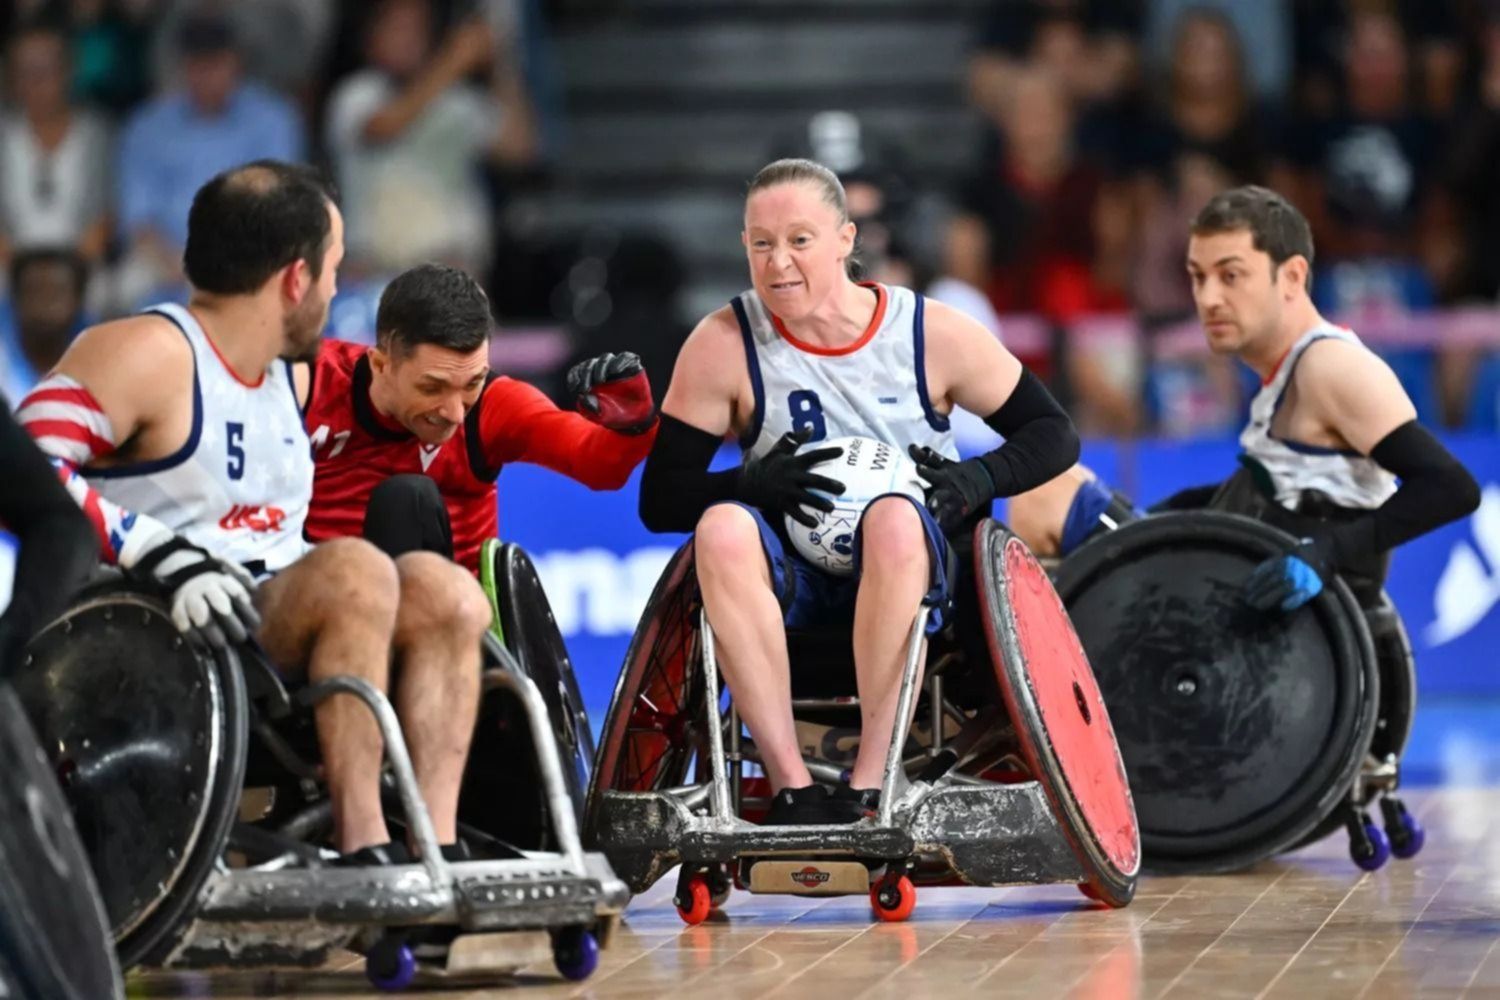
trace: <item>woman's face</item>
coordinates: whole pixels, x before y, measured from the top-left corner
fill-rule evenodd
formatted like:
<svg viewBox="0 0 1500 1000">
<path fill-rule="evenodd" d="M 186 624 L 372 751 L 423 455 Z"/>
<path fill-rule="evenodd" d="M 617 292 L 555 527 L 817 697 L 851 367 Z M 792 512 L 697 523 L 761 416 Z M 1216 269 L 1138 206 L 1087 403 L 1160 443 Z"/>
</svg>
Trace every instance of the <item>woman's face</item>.
<svg viewBox="0 0 1500 1000">
<path fill-rule="evenodd" d="M 743 238 L 754 288 L 771 312 L 786 322 L 802 318 L 814 312 L 847 278 L 845 262 L 853 250 L 855 227 L 852 222 L 841 222 L 839 212 L 825 199 L 819 186 L 812 182 L 786 182 L 754 192 L 746 202 Z"/>
</svg>

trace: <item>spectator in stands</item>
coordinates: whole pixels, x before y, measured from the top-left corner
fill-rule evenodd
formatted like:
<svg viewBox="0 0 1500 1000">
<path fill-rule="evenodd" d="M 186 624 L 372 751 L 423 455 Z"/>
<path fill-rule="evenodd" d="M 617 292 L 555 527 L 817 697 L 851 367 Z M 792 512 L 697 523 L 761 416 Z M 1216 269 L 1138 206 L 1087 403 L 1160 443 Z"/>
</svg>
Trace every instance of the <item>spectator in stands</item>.
<svg viewBox="0 0 1500 1000">
<path fill-rule="evenodd" d="M 1125 139 L 1120 133 L 1119 105 L 1132 93 L 1137 77 L 1137 46 L 1134 37 L 1140 27 L 1139 0 L 991 0 L 967 71 L 970 102 L 993 121 L 1002 118 L 1020 76 L 1029 68 L 1046 68 L 1062 83 L 1076 112 L 1080 148 L 1088 155 L 1106 156 Z"/>
<path fill-rule="evenodd" d="M 1187 20 L 1218 20 L 1224 22 L 1251 56 L 1243 65 L 1245 81 L 1254 100 L 1269 103 L 1283 101 L 1288 91 L 1292 74 L 1294 49 L 1293 8 L 1299 0 L 1145 0 L 1143 47 L 1142 57 L 1148 74 L 1159 77 L 1178 61 L 1182 27 Z M 1312 0 L 1322 5 L 1328 0 Z"/>
<path fill-rule="evenodd" d="M 247 74 L 290 98 L 311 104 L 314 86 L 320 82 L 322 64 L 327 53 L 337 14 L 333 0 L 240 0 L 222 7 L 232 25 Z M 152 60 L 160 77 L 170 73 L 176 57 L 171 42 L 181 21 L 201 7 L 201 0 L 160 0 L 165 9 L 160 19 Z"/>
<path fill-rule="evenodd" d="M 1467 0 L 1386 0 L 1377 6 L 1365 0 L 1301 0 L 1295 4 L 1294 28 L 1296 75 L 1295 100 L 1300 109 L 1324 115 L 1335 113 L 1343 88 L 1342 69 L 1354 22 L 1363 11 L 1377 9 L 1395 19 L 1410 42 L 1415 64 L 1413 98 L 1431 114 L 1441 117 L 1452 113 L 1458 104 L 1463 76 L 1463 10 Z"/>
<path fill-rule="evenodd" d="M 1412 103 L 1407 41 L 1400 23 L 1390 14 L 1362 12 L 1352 15 L 1344 71 L 1345 98 L 1334 115 L 1304 119 L 1290 134 L 1289 156 L 1301 175 L 1297 203 L 1304 206 L 1317 232 L 1320 257 L 1331 262 L 1352 262 L 1354 266 L 1322 268 L 1313 292 L 1321 309 L 1334 311 L 1368 306 L 1371 294 L 1380 296 L 1385 306 L 1413 308 L 1432 304 L 1432 285 L 1417 265 L 1418 227 L 1425 204 L 1435 193 L 1430 187 L 1443 136 L 1438 123 Z"/>
<path fill-rule="evenodd" d="M 325 135 L 346 207 L 346 235 L 351 271 L 395 271 L 426 259 L 439 259 L 477 274 L 484 274 L 493 249 L 493 217 L 479 177 L 486 159 L 518 164 L 531 158 L 536 150 L 531 115 L 507 39 L 497 39 L 489 23 L 478 17 L 458 23 L 432 52 L 433 13 L 427 0 L 382 0 L 373 7 L 365 36 L 366 68 L 341 81 L 330 98 Z M 488 87 L 469 82 L 476 73 L 490 77 Z"/>
<path fill-rule="evenodd" d="M 999 121 L 1001 152 L 998 160 L 983 164 L 979 174 L 965 185 L 960 195 L 960 212 L 948 229 L 946 271 L 988 292 L 999 312 L 1038 312 L 1060 322 L 1088 313 L 1123 309 L 1122 280 L 1128 255 L 1128 224 L 1122 234 L 1118 221 L 1124 196 L 1099 167 L 1080 160 L 1074 151 L 1072 103 L 1063 84 L 1046 69 L 1029 67 L 1016 76 L 1014 89 Z"/>
<path fill-rule="evenodd" d="M 97 115 L 69 103 L 70 70 L 66 36 L 59 28 L 35 22 L 17 31 L 7 48 L 7 68 L 14 107 L 0 115 L 0 267 L 6 265 L 14 252 L 37 246 L 72 247 L 88 261 L 99 261 L 106 248 L 109 230 L 107 209 L 111 152 L 106 125 Z"/>
<path fill-rule="evenodd" d="M 1206 8 L 1188 11 L 1178 23 L 1171 61 L 1161 85 L 1152 90 L 1155 99 L 1125 164 L 1133 177 L 1140 242 L 1131 282 L 1135 307 L 1148 317 L 1192 313 L 1193 296 L 1181 263 L 1185 258 L 1189 222 L 1216 192 L 1242 183 L 1264 183 L 1270 153 L 1265 124 L 1267 113 L 1259 109 L 1248 83 L 1243 49 L 1233 23 L 1221 12 Z"/>
<path fill-rule="evenodd" d="M 0 330 L 0 394 L 12 409 L 58 361 L 69 344 L 85 325 L 84 296 L 88 266 L 72 249 L 31 249 L 16 254 L 9 267 L 11 296 Z"/>
<path fill-rule="evenodd" d="M 987 291 L 998 312 L 1038 313 L 1059 326 L 1092 314 L 1123 312 L 1128 306 L 1124 291 L 1128 277 L 1132 230 L 1127 192 L 1099 167 L 1078 158 L 1074 144 L 1072 102 L 1062 82 L 1043 67 L 1032 67 L 1018 74 L 1000 125 L 1000 159 L 989 163 L 960 192 L 959 211 L 949 225 L 945 259 L 946 274 Z M 1072 410 L 1080 426 L 1096 423 L 1119 431 L 1135 426 L 1137 396 L 1134 387 L 1122 382 L 1079 352 L 1072 353 L 1082 367 L 1070 366 L 1079 403 L 1088 402 L 1093 411 Z M 1027 356 L 1023 362 L 1044 375 L 1051 374 L 1049 358 Z"/>
<path fill-rule="evenodd" d="M 128 254 L 120 269 L 118 293 L 122 307 L 132 307 L 181 283 L 181 256 L 193 193 L 212 176 L 232 166 L 262 157 L 298 161 L 305 155 L 301 120 L 290 103 L 258 82 L 245 79 L 231 21 L 206 8 L 182 20 L 175 33 L 183 86 L 144 105 L 131 119 L 124 132 L 119 155 L 119 214 Z"/>
<path fill-rule="evenodd" d="M 147 59 L 162 0 L 51 0 L 52 5 L 65 9 L 74 57 L 73 90 L 75 96 L 117 117 L 125 115 L 149 96 L 152 81 Z"/>
</svg>

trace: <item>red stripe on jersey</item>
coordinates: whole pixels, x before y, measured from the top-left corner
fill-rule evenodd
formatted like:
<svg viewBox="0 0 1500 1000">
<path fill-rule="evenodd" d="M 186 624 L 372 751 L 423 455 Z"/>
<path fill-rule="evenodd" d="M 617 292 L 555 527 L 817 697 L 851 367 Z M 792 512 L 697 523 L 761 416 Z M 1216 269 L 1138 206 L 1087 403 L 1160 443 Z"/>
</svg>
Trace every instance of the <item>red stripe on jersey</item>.
<svg viewBox="0 0 1500 1000">
<path fill-rule="evenodd" d="M 23 426 L 34 439 L 49 437 L 57 437 L 84 444 L 93 456 L 107 455 L 115 450 L 114 443 L 105 438 L 100 437 L 81 424 L 72 421 L 53 419 L 38 419 L 23 422 Z"/>
<path fill-rule="evenodd" d="M 61 403 L 79 406 L 102 414 L 103 408 L 88 390 L 80 388 L 49 387 L 44 383 L 23 399 L 20 410 L 37 403 Z"/>
</svg>

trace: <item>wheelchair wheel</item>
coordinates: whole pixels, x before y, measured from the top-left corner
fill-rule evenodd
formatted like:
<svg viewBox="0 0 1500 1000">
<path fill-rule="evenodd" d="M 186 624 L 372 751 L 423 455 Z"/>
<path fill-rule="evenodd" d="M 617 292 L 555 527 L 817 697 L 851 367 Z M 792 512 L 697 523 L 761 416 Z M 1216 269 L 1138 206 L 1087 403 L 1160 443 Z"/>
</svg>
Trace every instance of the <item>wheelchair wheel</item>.
<svg viewBox="0 0 1500 1000">
<path fill-rule="evenodd" d="M 0 684 L 0 759 L 7 764 L 0 772 L 0 936 L 0 995 L 15 1000 L 91 1000 L 123 996 L 113 945 L 89 865 L 56 782 L 19 701 L 8 687 Z"/>
<path fill-rule="evenodd" d="M 593 843 L 604 791 L 647 791 L 680 785 L 685 781 L 704 713 L 701 677 L 695 668 L 698 660 L 696 618 L 700 603 L 693 563 L 692 544 L 687 542 L 675 553 L 656 585 L 631 643 L 607 715 L 589 791 L 585 840 Z"/>
<path fill-rule="evenodd" d="M 997 681 L 1029 771 L 1042 786 L 1096 897 L 1113 906 L 1124 906 L 1133 898 L 1141 857 L 1141 843 L 1132 798 L 1111 721 L 1084 650 L 1044 569 L 1019 539 L 993 520 L 984 520 L 975 529 L 975 571 L 979 586 L 984 628 Z"/>
<path fill-rule="evenodd" d="M 1154 515 L 1092 540 L 1063 562 L 1056 583 L 1094 668 L 1119 740 L 1139 816 L 1146 865 L 1164 871 L 1209 872 L 1241 869 L 1298 844 L 1324 822 L 1349 792 L 1374 734 L 1381 685 L 1363 616 L 1347 586 L 1337 580 L 1305 608 L 1289 615 L 1265 616 L 1251 611 L 1240 598 L 1243 579 L 1262 559 L 1290 548 L 1291 537 L 1264 523 L 1220 511 L 1198 511 Z"/>
<path fill-rule="evenodd" d="M 485 664 L 485 668 L 515 669 L 536 684 L 546 707 L 565 783 L 581 828 L 594 748 L 592 735 L 572 665 L 534 566 L 520 546 L 488 544 L 483 555 L 491 560 L 507 662 Z M 557 850 L 535 753 L 529 716 L 515 694 L 504 687 L 485 691 L 460 797 L 459 821 L 467 827 L 519 848 Z"/>
<path fill-rule="evenodd" d="M 200 653 L 183 639 L 160 601 L 119 584 L 92 592 L 33 639 L 13 682 L 62 787 L 95 876 L 123 968 L 161 959 L 185 929 L 201 887 L 219 859 L 236 815 L 246 759 L 248 703 L 238 663 Z"/>
<path fill-rule="evenodd" d="M 506 646 L 539 689 L 547 706 L 566 779 L 581 822 L 595 750 L 592 732 L 570 658 L 533 563 L 519 546 L 505 543 L 495 554 L 495 567 L 501 595 L 500 614 Z"/>
</svg>

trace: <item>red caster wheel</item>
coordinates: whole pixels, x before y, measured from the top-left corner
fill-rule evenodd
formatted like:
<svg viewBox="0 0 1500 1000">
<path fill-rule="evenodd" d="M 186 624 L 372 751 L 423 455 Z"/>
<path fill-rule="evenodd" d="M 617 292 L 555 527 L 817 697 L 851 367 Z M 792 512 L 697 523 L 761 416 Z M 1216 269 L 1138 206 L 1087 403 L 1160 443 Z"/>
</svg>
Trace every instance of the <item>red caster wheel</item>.
<svg viewBox="0 0 1500 1000">
<path fill-rule="evenodd" d="M 712 895 L 706 880 L 701 876 L 693 876 L 684 883 L 680 883 L 674 901 L 680 917 L 688 926 L 695 926 L 705 922 L 712 908 Z"/>
<path fill-rule="evenodd" d="M 870 892 L 870 900 L 873 911 L 880 920 L 890 922 L 901 922 L 909 918 L 915 906 L 916 900 L 916 889 L 908 877 L 904 875 L 896 876 L 887 875 L 873 885 Z"/>
<path fill-rule="evenodd" d="M 1078 883 L 1078 888 L 1082 895 L 1095 902 L 1104 902 L 1103 898 L 1093 884 L 1089 882 Z"/>
</svg>

